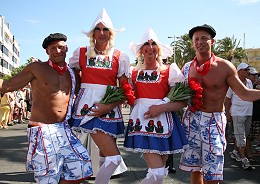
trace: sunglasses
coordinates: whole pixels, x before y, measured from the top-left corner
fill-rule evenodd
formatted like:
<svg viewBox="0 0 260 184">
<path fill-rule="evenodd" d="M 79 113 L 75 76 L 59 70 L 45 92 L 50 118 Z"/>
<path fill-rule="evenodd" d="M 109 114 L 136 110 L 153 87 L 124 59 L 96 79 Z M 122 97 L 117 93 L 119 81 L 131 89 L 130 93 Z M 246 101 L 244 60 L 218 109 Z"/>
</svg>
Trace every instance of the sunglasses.
<svg viewBox="0 0 260 184">
<path fill-rule="evenodd" d="M 157 45 L 157 43 L 156 42 L 152 42 L 152 45 Z M 150 43 L 146 42 L 142 45 L 150 45 L 148 44 Z"/>
<path fill-rule="evenodd" d="M 94 31 L 101 31 L 102 29 L 102 32 L 109 32 L 109 29 L 107 28 L 102 28 L 96 27 L 95 26 Z"/>
</svg>

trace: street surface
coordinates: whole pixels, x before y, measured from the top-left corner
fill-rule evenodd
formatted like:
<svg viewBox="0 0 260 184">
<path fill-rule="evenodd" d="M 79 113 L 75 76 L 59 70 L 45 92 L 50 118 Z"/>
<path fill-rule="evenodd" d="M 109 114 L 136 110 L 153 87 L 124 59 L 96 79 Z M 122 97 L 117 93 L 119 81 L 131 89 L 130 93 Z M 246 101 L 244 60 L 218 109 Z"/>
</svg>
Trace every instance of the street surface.
<svg viewBox="0 0 260 184">
<path fill-rule="evenodd" d="M 34 183 L 33 173 L 26 173 L 25 165 L 27 149 L 26 124 L 20 124 L 13 126 L 9 126 L 7 130 L 0 130 L 0 184 L 30 184 Z M 260 155 L 255 155 L 258 162 L 253 165 L 255 168 L 254 170 L 250 171 L 243 170 L 240 163 L 232 159 L 229 154 L 233 147 L 233 143 L 229 143 L 225 155 L 224 180 L 221 184 L 260 184 Z M 123 138 L 118 139 L 118 145 L 125 162 L 128 167 L 128 171 L 118 176 L 113 177 L 110 181 L 110 184 L 140 184 L 142 179 L 146 176 L 146 165 L 144 160 L 140 158 L 140 154 L 134 154 L 130 152 L 127 152 L 122 149 L 123 142 Z M 164 179 L 164 184 L 188 184 L 189 182 L 190 174 L 179 170 L 178 165 L 180 157 L 180 154 L 176 154 L 174 157 L 174 164 L 177 171 L 176 173 L 171 173 Z M 129 109 L 123 108 L 123 113 L 126 123 L 128 120 Z M 82 183 L 94 183 L 94 180 L 89 180 Z M 253 150 L 255 147 L 255 143 L 253 143 Z"/>
</svg>

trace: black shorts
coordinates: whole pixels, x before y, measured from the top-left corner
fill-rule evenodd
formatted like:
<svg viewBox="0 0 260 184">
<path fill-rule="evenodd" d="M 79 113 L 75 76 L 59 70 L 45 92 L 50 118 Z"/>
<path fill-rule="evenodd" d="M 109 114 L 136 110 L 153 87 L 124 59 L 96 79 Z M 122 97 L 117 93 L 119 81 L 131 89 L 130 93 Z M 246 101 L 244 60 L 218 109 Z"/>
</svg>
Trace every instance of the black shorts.
<svg viewBox="0 0 260 184">
<path fill-rule="evenodd" d="M 29 102 L 28 100 L 25 100 L 27 108 L 26 110 L 30 112 L 31 112 L 31 106 L 32 106 Z"/>
</svg>

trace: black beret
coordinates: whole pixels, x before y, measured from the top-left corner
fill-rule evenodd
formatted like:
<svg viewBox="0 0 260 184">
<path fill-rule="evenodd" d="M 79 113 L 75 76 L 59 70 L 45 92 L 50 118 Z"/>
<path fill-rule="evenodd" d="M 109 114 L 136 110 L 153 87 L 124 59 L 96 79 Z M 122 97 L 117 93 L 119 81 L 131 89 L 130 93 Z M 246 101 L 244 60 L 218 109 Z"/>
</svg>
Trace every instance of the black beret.
<svg viewBox="0 0 260 184">
<path fill-rule="evenodd" d="M 203 30 L 209 33 L 213 39 L 215 37 L 216 33 L 215 29 L 211 26 L 206 24 L 203 25 L 194 27 L 189 31 L 189 37 L 192 39 L 193 34 L 197 31 L 199 30 Z"/>
<path fill-rule="evenodd" d="M 61 33 L 55 33 L 51 34 L 47 37 L 45 38 L 42 44 L 42 46 L 45 50 L 48 46 L 48 44 L 49 46 L 52 42 L 61 40 L 62 41 L 66 41 L 67 39 L 66 35 L 65 35 Z"/>
</svg>

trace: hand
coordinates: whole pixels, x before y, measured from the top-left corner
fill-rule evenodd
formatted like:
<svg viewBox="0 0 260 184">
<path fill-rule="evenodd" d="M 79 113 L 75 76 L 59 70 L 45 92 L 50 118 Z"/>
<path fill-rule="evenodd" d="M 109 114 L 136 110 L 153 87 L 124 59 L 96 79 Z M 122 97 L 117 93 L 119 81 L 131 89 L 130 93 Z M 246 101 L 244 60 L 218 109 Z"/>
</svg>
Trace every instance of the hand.
<svg viewBox="0 0 260 184">
<path fill-rule="evenodd" d="M 101 116 L 109 113 L 113 108 L 113 106 L 109 104 L 105 104 L 95 103 L 95 109 L 94 107 L 92 108 L 91 109 L 92 113 L 88 114 L 90 116 L 101 117 Z"/>
<path fill-rule="evenodd" d="M 163 108 L 164 109 L 163 107 L 162 109 L 163 105 L 151 105 L 148 110 L 148 111 L 144 113 L 145 120 L 146 119 L 157 117 L 162 113 L 164 112 Z"/>
</svg>

